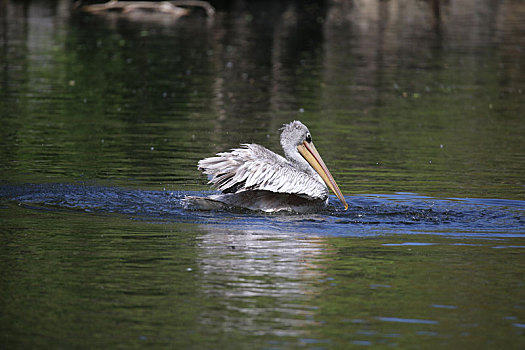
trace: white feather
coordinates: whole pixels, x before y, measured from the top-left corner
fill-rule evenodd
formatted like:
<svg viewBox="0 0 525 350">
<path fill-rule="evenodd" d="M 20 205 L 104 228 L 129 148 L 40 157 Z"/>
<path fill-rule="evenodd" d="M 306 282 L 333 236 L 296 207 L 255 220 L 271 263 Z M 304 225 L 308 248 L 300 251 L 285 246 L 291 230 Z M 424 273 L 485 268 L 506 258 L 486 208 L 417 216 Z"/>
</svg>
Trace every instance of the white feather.
<svg viewBox="0 0 525 350">
<path fill-rule="evenodd" d="M 198 168 L 211 177 L 209 183 L 215 186 L 218 190 L 237 193 L 250 190 L 260 190 L 280 193 L 293 194 L 310 199 L 325 200 L 328 196 L 328 190 L 325 184 L 317 178 L 298 169 L 289 161 L 257 144 L 242 144 L 243 148 L 234 149 L 229 152 L 218 153 L 217 156 L 204 159 L 198 162 Z"/>
</svg>

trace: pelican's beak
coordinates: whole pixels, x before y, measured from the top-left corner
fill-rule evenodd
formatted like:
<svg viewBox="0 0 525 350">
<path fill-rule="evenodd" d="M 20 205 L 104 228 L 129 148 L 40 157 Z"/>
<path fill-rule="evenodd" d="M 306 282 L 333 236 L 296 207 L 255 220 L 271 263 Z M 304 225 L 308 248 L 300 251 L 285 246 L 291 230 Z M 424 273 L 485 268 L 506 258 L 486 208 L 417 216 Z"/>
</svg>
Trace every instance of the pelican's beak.
<svg viewBox="0 0 525 350">
<path fill-rule="evenodd" d="M 335 181 L 315 147 L 311 142 L 302 141 L 304 142 L 296 147 L 300 153 L 305 159 L 322 178 L 326 184 L 339 199 L 347 211 L 348 206 L 343 195 Z"/>
</svg>

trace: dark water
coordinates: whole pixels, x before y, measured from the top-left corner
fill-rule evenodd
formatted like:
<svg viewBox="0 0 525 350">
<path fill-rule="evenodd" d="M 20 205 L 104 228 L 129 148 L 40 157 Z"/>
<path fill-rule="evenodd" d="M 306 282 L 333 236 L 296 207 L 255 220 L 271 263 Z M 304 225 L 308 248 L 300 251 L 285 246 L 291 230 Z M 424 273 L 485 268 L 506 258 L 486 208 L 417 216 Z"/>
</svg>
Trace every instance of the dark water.
<svg viewBox="0 0 525 350">
<path fill-rule="evenodd" d="M 222 2 L 214 19 L 198 13 L 175 22 L 157 18 L 134 20 L 116 17 L 95 17 L 69 11 L 69 2 L 54 1 L 6 2 L 0 5 L 0 241 L 0 348 L 285 348 L 522 349 L 525 345 L 525 102 L 524 5 L 520 2 L 390 2 Z M 346 212 L 334 196 L 327 210 L 311 215 L 192 210 L 182 204 L 185 195 L 207 194 L 206 179 L 196 169 L 197 160 L 250 141 L 279 151 L 278 128 L 296 118 L 308 125 L 319 150 L 351 206 Z"/>
</svg>

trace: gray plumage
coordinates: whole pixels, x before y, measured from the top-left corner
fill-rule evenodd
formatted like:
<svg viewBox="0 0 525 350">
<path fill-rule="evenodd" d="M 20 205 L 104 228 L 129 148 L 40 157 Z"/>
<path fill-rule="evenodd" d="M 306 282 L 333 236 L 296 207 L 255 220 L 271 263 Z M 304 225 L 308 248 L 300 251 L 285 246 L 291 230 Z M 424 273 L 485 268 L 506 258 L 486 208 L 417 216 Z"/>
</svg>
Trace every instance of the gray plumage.
<svg viewBox="0 0 525 350">
<path fill-rule="evenodd" d="M 187 202 L 205 209 L 227 207 L 237 207 L 270 212 L 285 210 L 302 212 L 315 210 L 326 205 L 328 201 L 328 188 L 319 175 L 300 154 L 296 147 L 306 139 L 311 139 L 310 133 L 305 125 L 298 121 L 283 126 L 280 140 L 285 154 L 285 158 L 257 144 L 243 144 L 241 148 L 233 149 L 229 152 L 218 153 L 216 156 L 203 159 L 198 162 L 198 167 L 204 174 L 208 175 L 209 183 L 223 193 L 205 198 L 197 197 L 187 197 Z"/>
</svg>

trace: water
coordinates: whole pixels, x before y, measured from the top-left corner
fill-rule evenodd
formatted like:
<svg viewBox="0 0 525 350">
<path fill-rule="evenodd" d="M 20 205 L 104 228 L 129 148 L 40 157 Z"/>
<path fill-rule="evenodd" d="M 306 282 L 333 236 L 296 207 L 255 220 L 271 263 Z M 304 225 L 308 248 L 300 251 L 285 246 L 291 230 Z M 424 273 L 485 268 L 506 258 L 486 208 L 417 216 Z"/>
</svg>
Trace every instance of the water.
<svg viewBox="0 0 525 350">
<path fill-rule="evenodd" d="M 316 214 L 303 214 L 284 213 L 269 215 L 241 210 L 221 211 L 199 210 L 188 206 L 184 201 L 185 196 L 194 195 L 205 196 L 214 192 L 201 192 L 185 191 L 181 192 L 136 190 L 116 187 L 103 187 L 86 184 L 58 184 L 26 185 L 15 186 L 7 185 L 0 186 L 1 197 L 9 203 L 16 203 L 20 207 L 37 210 L 70 211 L 98 214 L 120 214 L 130 219 L 156 223 L 189 223 L 235 227 L 241 231 L 256 227 L 261 231 L 289 233 L 313 233 L 323 236 L 350 236 L 357 237 L 401 233 L 408 234 L 427 234 L 461 238 L 525 238 L 524 221 L 525 202 L 520 200 L 449 198 L 432 198 L 409 193 L 401 193 L 390 195 L 371 195 L 347 197 L 352 204 L 348 211 L 343 210 L 336 197 L 330 198 L 330 207 Z"/>
<path fill-rule="evenodd" d="M 174 23 L 93 17 L 70 12 L 66 2 L 34 1 L 22 4 L 8 2 L 1 7 L 0 144 L 0 345 L 7 348 L 145 348 L 384 348 L 522 349 L 525 343 L 525 258 L 525 127 L 523 34 L 525 7 L 518 2 L 441 3 L 439 16 L 431 2 L 316 3 L 300 6 L 291 2 L 223 4 L 213 20 L 197 14 Z M 201 211 L 183 206 L 183 196 L 211 194 L 195 163 L 200 159 L 244 142 L 257 142 L 279 152 L 278 128 L 296 118 L 308 125 L 319 150 L 351 206 L 346 212 L 334 196 L 328 209 L 315 214 L 267 214 L 238 211 Z"/>
<path fill-rule="evenodd" d="M 522 344 L 524 311 L 523 252 L 525 247 L 524 202 L 519 200 L 442 199 L 409 194 L 354 196 L 346 197 L 354 205 L 346 212 L 337 209 L 337 198 L 331 198 L 332 208 L 315 215 L 291 215 L 251 213 L 193 211 L 184 208 L 180 201 L 186 193 L 61 183 L 57 184 L 2 186 L 2 257 L 3 343 L 18 347 L 75 346 L 141 347 L 146 344 L 158 347 L 228 347 L 234 344 L 241 348 L 253 343 L 261 347 L 336 347 L 349 345 L 392 346 L 401 348 L 426 346 L 493 347 L 519 348 Z"/>
</svg>

